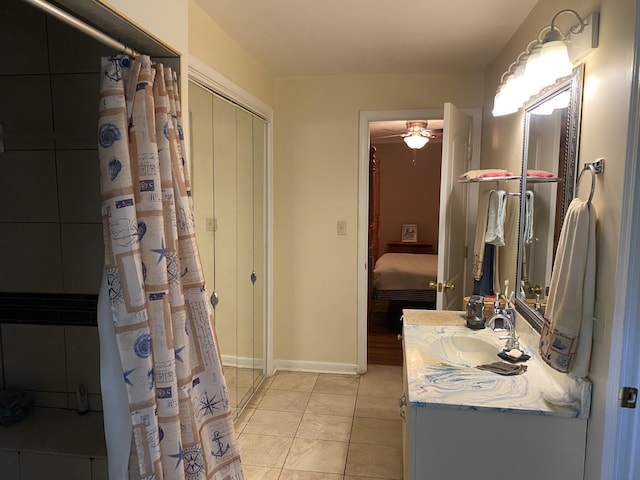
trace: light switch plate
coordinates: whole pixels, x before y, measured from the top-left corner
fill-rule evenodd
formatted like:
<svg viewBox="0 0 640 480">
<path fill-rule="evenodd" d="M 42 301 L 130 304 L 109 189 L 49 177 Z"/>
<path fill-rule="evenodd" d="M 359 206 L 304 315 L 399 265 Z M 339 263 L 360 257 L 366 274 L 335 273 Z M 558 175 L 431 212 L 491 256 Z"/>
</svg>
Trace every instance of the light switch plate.
<svg viewBox="0 0 640 480">
<path fill-rule="evenodd" d="M 341 236 L 345 236 L 347 233 L 347 222 L 345 221 L 337 221 L 337 235 Z"/>
</svg>

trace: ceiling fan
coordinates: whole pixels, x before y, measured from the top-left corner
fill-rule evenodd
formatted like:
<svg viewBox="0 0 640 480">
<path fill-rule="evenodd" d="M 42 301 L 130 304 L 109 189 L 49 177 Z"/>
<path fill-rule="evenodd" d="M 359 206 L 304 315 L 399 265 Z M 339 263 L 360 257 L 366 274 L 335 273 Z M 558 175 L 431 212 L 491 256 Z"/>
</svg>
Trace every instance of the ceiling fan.
<svg viewBox="0 0 640 480">
<path fill-rule="evenodd" d="M 415 121 L 406 121 L 406 130 L 405 132 L 371 138 L 373 140 L 377 140 L 396 137 L 402 137 L 407 146 L 415 150 L 423 148 L 431 139 L 442 139 L 442 129 L 436 130 L 428 128 L 428 121 L 417 120 Z"/>
</svg>

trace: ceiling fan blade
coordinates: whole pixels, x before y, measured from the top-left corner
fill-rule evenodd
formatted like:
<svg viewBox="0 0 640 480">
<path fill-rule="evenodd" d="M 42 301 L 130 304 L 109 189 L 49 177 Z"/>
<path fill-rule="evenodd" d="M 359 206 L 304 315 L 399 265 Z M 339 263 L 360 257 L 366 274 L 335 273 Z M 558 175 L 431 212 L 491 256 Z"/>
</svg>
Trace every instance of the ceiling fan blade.
<svg viewBox="0 0 640 480">
<path fill-rule="evenodd" d="M 373 140 L 385 139 L 387 138 L 402 137 L 406 136 L 406 133 L 401 133 L 397 134 L 389 135 L 382 136 L 372 137 Z"/>
</svg>

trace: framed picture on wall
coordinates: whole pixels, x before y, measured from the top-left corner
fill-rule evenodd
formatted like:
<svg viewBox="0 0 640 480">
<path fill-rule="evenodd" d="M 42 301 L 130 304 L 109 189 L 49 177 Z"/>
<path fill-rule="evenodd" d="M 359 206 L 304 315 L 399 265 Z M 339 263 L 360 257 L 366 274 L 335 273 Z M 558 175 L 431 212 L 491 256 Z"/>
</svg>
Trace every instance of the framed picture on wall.
<svg viewBox="0 0 640 480">
<path fill-rule="evenodd" d="M 417 224 L 402 224 L 401 238 L 402 242 L 406 242 L 415 243 L 417 242 L 418 234 Z"/>
</svg>

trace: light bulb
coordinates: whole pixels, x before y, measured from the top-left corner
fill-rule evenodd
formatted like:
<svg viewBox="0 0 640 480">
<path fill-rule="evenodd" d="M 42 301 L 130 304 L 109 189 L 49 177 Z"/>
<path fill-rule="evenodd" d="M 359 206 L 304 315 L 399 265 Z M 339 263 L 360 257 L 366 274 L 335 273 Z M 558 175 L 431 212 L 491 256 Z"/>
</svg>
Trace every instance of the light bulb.
<svg viewBox="0 0 640 480">
<path fill-rule="evenodd" d="M 569 59 L 567 48 L 565 42 L 561 40 L 557 40 L 544 43 L 541 48 L 540 53 L 540 70 L 543 75 L 545 86 L 551 85 L 559 79 L 571 75 L 573 67 Z"/>
<path fill-rule="evenodd" d="M 428 138 L 423 136 L 419 134 L 411 134 L 411 135 L 404 137 L 404 142 L 411 148 L 415 150 L 423 148 L 429 140 Z"/>
</svg>

